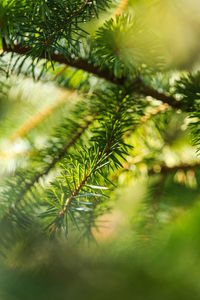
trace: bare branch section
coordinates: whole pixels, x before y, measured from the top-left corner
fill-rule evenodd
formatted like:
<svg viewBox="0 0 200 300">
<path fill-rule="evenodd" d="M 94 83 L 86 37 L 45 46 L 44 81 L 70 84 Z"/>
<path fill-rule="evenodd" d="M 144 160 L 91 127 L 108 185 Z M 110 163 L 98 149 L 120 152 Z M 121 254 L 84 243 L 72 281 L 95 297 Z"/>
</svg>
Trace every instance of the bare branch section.
<svg viewBox="0 0 200 300">
<path fill-rule="evenodd" d="M 122 78 L 118 78 L 111 74 L 109 70 L 105 70 L 101 69 L 97 66 L 82 59 L 77 60 L 72 58 L 67 58 L 61 54 L 51 53 L 51 59 L 56 62 L 70 66 L 87 72 L 104 79 L 109 81 L 115 84 L 124 85 L 127 79 L 123 77 Z M 133 91 L 139 94 L 139 95 L 150 96 L 156 99 L 168 104 L 176 109 L 181 109 L 181 103 L 176 100 L 173 96 L 162 93 L 146 85 L 141 79 L 137 79 L 133 87 Z M 3 51 L 8 52 L 16 53 L 22 55 L 31 55 L 33 48 L 23 47 L 19 45 L 8 46 L 3 42 Z M 46 59 L 45 53 L 43 52 L 40 57 L 42 59 Z"/>
<path fill-rule="evenodd" d="M 14 142 L 19 138 L 23 138 L 25 136 L 33 129 L 37 126 L 44 120 L 52 114 L 58 108 L 66 103 L 66 97 L 67 99 L 70 95 L 74 99 L 77 95 L 75 91 L 71 91 L 73 92 L 66 92 L 61 93 L 61 95 L 56 104 L 52 105 L 49 105 L 45 107 L 41 110 L 37 112 L 32 116 L 23 124 L 17 129 L 9 139 L 9 142 L 13 143 Z"/>
<path fill-rule="evenodd" d="M 192 170 L 197 169 L 200 167 L 200 163 L 198 160 L 197 162 L 189 163 L 185 163 L 171 167 L 164 165 L 160 166 L 160 168 L 158 169 L 154 167 L 154 168 L 149 169 L 148 174 L 148 175 L 161 174 L 166 175 L 170 173 L 175 173 L 180 170 L 184 171 L 188 171 Z"/>
<path fill-rule="evenodd" d="M 164 164 L 163 164 L 159 166 L 157 165 L 153 166 L 147 170 L 147 174 L 145 174 L 149 176 L 156 175 L 166 175 L 175 173 L 179 171 L 184 171 L 184 172 L 196 170 L 200 168 L 200 161 L 196 161 L 198 162 L 184 163 L 170 167 Z M 130 168 L 132 164 L 126 162 L 126 163 L 122 164 L 125 166 L 120 170 L 120 174 L 125 172 L 130 171 Z M 116 175 L 111 179 L 115 180 L 118 176 L 119 175 Z"/>
<path fill-rule="evenodd" d="M 122 0 L 120 4 L 114 14 L 114 16 L 116 16 L 122 14 L 125 10 L 129 2 L 129 0 Z"/>
<path fill-rule="evenodd" d="M 150 96 L 155 99 L 160 100 L 165 103 L 166 103 L 176 109 L 181 109 L 182 105 L 180 101 L 179 103 L 173 96 L 169 95 L 167 95 L 156 90 L 150 87 L 145 84 L 144 83 L 140 78 L 139 81 L 137 89 L 136 87 L 136 92 L 145 96 Z"/>
<path fill-rule="evenodd" d="M 132 127 L 134 128 L 132 128 L 124 134 L 123 138 L 125 139 L 129 137 L 135 130 L 143 124 L 147 122 L 149 120 L 154 116 L 166 110 L 170 109 L 170 106 L 166 103 L 163 104 L 155 108 L 152 112 L 145 115 Z"/>
</svg>

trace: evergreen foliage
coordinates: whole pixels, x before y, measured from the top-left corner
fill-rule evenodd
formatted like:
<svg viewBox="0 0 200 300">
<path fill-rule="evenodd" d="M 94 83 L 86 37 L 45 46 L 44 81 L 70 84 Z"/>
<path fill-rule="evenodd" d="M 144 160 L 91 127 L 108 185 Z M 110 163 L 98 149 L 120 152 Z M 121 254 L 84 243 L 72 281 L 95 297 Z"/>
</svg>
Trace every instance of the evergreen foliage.
<svg viewBox="0 0 200 300">
<path fill-rule="evenodd" d="M 200 95 L 199 46 L 196 40 L 199 36 L 200 23 L 198 17 L 192 17 L 169 0 L 148 1 L 74 0 L 12 0 L 1 0 L 0 5 L 0 114 L 1 118 L 0 141 L 1 176 L 0 199 L 0 252 L 6 263 L 5 270 L 16 264 L 17 271 L 8 275 L 9 280 L 18 276 L 23 283 L 31 285 L 30 275 L 38 268 L 38 278 L 43 281 L 42 264 L 36 257 L 41 251 L 41 260 L 46 260 L 45 272 L 47 276 L 45 285 L 50 285 L 54 279 L 48 259 L 55 259 L 55 268 L 60 277 L 69 276 L 72 287 L 68 294 L 69 299 L 81 298 L 90 299 L 82 294 L 85 289 L 90 297 L 102 300 L 102 295 L 97 296 L 100 287 L 105 285 L 106 299 L 112 294 L 116 299 L 131 296 L 131 275 L 137 281 L 135 294 L 138 299 L 155 299 L 159 297 L 166 299 L 186 299 L 195 290 L 198 299 L 200 293 L 196 280 L 193 286 L 182 270 L 183 254 L 177 272 L 171 268 L 176 276 L 181 273 L 183 277 L 178 283 L 178 297 L 174 298 L 175 289 L 168 274 L 165 259 L 160 259 L 166 273 L 160 286 L 169 284 L 169 293 L 155 288 L 160 283 L 158 274 L 162 272 L 157 261 L 153 276 L 148 273 L 161 252 L 164 258 L 167 252 L 174 250 L 176 230 L 183 236 L 175 221 L 192 208 L 193 219 L 198 221 L 200 196 L 199 183 L 200 179 L 198 154 L 200 141 L 200 114 L 199 105 Z M 78 250 L 70 266 L 62 265 L 67 252 L 79 247 L 85 251 L 85 241 L 93 241 L 104 238 L 104 216 L 114 215 L 119 201 L 126 219 L 123 231 L 125 238 L 118 234 L 114 242 L 120 257 L 119 267 L 120 271 L 116 271 L 116 258 L 112 259 L 112 250 L 107 246 L 107 258 L 102 259 L 103 265 L 109 269 L 113 278 L 106 286 L 103 270 L 95 260 L 91 250 L 84 262 Z M 187 27 L 194 31 L 192 38 L 183 43 L 178 34 Z M 57 288 L 46 296 L 64 300 L 65 288 L 61 281 L 60 295 Z M 172 12 L 172 19 L 164 19 L 160 30 L 156 25 L 159 21 L 158 12 L 163 13 L 163 6 L 166 13 Z M 18 290 L 16 298 L 4 289 L 2 293 L 2 299 L 25 299 L 25 295 Z M 74 272 L 83 272 L 85 278 L 77 290 L 73 286 L 76 282 Z M 101 268 L 96 276 L 100 283 L 88 284 L 94 267 Z M 178 36 L 171 28 L 170 22 L 177 13 Z M 173 48 L 170 40 L 168 50 L 163 35 L 172 36 L 172 40 L 177 40 Z M 146 287 L 152 286 L 152 294 L 139 290 L 143 280 Z M 125 251 L 121 246 L 126 239 L 127 248 L 136 248 L 134 254 Z M 145 258 L 145 253 L 154 252 L 158 253 L 152 256 L 152 260 Z M 33 292 L 34 282 L 29 299 L 42 296 Z M 23 265 L 20 255 L 25 255 L 27 270 Z M 177 245 L 187 248 L 181 237 Z M 179 254 L 167 258 L 172 264 Z M 76 265 L 76 256 L 81 264 L 87 264 L 84 268 Z M 180 292 L 184 285 L 184 279 L 187 283 L 186 293 Z M 194 224 L 191 235 L 198 236 Z M 170 230 L 165 228 L 171 223 L 175 224 Z M 121 289 L 119 295 L 116 288 L 119 282 Z M 127 274 L 127 278 L 120 281 L 123 274 Z M 134 260 L 129 268 L 128 259 Z M 162 246 L 155 245 L 155 240 L 159 241 Z M 190 272 L 190 266 L 186 266 L 186 271 Z M 62 259 L 58 258 L 60 248 Z M 169 233 L 172 237 L 166 242 Z M 186 6 L 188 0 L 182 0 Z M 98 253 L 102 257 L 102 248 Z M 148 18 L 146 13 L 150 7 Z M 141 264 L 142 256 L 145 262 Z"/>
</svg>

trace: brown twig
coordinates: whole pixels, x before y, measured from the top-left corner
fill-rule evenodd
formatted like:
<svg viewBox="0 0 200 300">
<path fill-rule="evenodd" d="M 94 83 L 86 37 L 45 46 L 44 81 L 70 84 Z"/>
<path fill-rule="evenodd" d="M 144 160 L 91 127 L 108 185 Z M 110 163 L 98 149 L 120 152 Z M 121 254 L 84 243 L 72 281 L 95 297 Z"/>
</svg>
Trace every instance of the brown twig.
<svg viewBox="0 0 200 300">
<path fill-rule="evenodd" d="M 178 102 L 173 96 L 169 95 L 167 95 L 152 88 L 148 86 L 140 79 L 138 79 L 138 86 L 136 89 L 136 93 L 141 94 L 145 96 L 150 96 L 155 99 L 160 100 L 165 103 L 169 104 L 171 106 L 176 109 L 181 109 L 182 107 L 182 106 L 181 102 Z"/>
<path fill-rule="evenodd" d="M 114 14 L 114 16 L 116 16 L 122 14 L 125 10 L 129 2 L 129 0 L 122 0 L 120 4 Z"/>
<path fill-rule="evenodd" d="M 160 113 L 161 112 L 166 110 L 170 108 L 170 106 L 166 103 L 163 104 L 155 108 L 152 112 L 145 115 L 139 120 L 137 124 L 135 124 L 133 128 L 129 130 L 126 134 L 124 134 L 123 138 L 125 139 L 131 135 L 135 130 L 143 124 L 147 122 L 149 120 L 154 116 Z"/>
<path fill-rule="evenodd" d="M 185 163 L 178 165 L 177 165 L 170 167 L 164 164 L 160 165 L 155 165 L 148 169 L 147 172 L 148 176 L 156 175 L 165 175 L 165 176 L 171 173 L 175 173 L 178 171 L 188 171 L 193 170 L 197 168 L 200 168 L 200 161 L 196 161 L 198 162 L 189 163 Z M 126 163 L 128 162 L 124 163 L 124 167 L 120 170 L 120 173 L 126 172 L 130 170 L 131 163 Z M 118 176 L 115 175 L 112 179 L 116 179 Z"/>
<path fill-rule="evenodd" d="M 48 105 L 46 106 L 41 110 L 37 112 L 26 121 L 22 126 L 17 129 L 9 139 L 10 142 L 12 143 L 18 139 L 18 138 L 22 138 L 25 136 L 33 129 L 39 124 L 52 114 L 54 111 L 65 103 L 66 103 L 66 97 L 72 96 L 76 95 L 76 92 L 74 91 L 70 93 L 62 93 L 61 97 L 58 100 L 56 104 L 52 105 Z"/>
<path fill-rule="evenodd" d="M 65 25 L 67 25 L 71 19 L 77 15 L 89 2 L 91 0 L 85 0 L 81 6 L 70 16 L 61 24 L 49 38 L 44 42 L 43 43 L 42 45 L 43 47 L 46 46 L 52 41 L 53 37 L 65 27 Z"/>
<path fill-rule="evenodd" d="M 88 62 L 83 59 L 74 59 L 70 57 L 68 58 L 61 54 L 52 53 L 51 56 L 52 61 L 67 65 L 75 68 L 80 69 L 99 77 L 109 81 L 115 84 L 124 85 L 128 78 L 121 77 L 123 78 L 118 78 L 111 74 L 109 70 L 105 69 L 101 69 L 93 64 Z M 181 109 L 182 107 L 181 102 L 178 102 L 173 96 L 162 93 L 146 85 L 142 80 L 138 78 L 134 83 L 131 90 L 139 95 L 150 96 L 165 103 L 167 103 L 171 106 L 176 109 Z M 11 46 L 4 45 L 4 51 L 9 52 L 16 53 L 22 55 L 27 55 L 27 53 L 31 54 L 33 48 L 27 47 L 23 47 L 19 45 L 15 45 Z M 44 51 L 40 56 L 41 59 L 47 59 Z M 189 111 L 191 110 L 186 110 Z"/>
<path fill-rule="evenodd" d="M 148 175 L 160 174 L 165 175 L 169 174 L 170 173 L 175 173 L 180 170 L 186 171 L 198 168 L 200 167 L 200 161 L 196 161 L 198 162 L 189 163 L 185 163 L 171 167 L 164 165 L 159 166 L 159 168 L 153 167 L 148 170 Z"/>
<path fill-rule="evenodd" d="M 107 80 L 114 83 L 119 83 L 123 84 L 124 80 L 116 78 L 110 74 L 111 73 L 106 70 L 102 70 L 98 67 L 93 65 L 93 64 L 87 62 L 86 60 L 82 59 L 77 60 L 70 57 L 66 58 L 65 56 L 61 54 L 51 53 L 51 57 L 52 61 L 57 62 L 61 64 L 65 64 L 71 67 L 78 68 L 76 69 L 81 69 L 89 73 L 91 73 L 99 77 Z M 4 44 L 4 49 L 3 47 L 4 52 L 8 52 L 15 53 L 22 55 L 33 55 L 32 52 L 33 48 L 29 47 L 24 47 L 20 45 L 13 45 L 12 47 L 7 45 L 5 46 Z M 46 57 L 45 52 L 41 52 L 40 59 L 46 59 Z"/>
<path fill-rule="evenodd" d="M 54 81 L 69 67 L 66 65 L 57 73 L 56 73 L 52 80 Z"/>
</svg>

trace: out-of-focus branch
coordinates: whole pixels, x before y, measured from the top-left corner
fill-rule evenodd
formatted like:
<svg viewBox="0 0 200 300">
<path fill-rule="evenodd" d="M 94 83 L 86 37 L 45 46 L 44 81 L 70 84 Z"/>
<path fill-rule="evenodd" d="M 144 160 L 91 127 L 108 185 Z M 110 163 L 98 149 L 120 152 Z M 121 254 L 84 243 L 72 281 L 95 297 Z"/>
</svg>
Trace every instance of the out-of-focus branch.
<svg viewBox="0 0 200 300">
<path fill-rule="evenodd" d="M 178 171 L 188 171 L 200 168 L 200 161 L 196 161 L 198 162 L 186 163 L 184 163 L 170 167 L 164 164 L 158 165 L 160 164 L 157 164 L 148 169 L 146 173 L 149 176 L 156 175 L 165 175 L 165 176 L 171 173 L 175 173 Z M 124 167 L 120 170 L 120 174 L 124 172 L 126 172 L 130 171 L 131 167 L 134 164 L 125 162 L 123 165 Z M 113 180 L 117 178 L 119 176 L 117 175 L 118 176 L 114 176 Z"/>
<path fill-rule="evenodd" d="M 114 16 L 116 16 L 122 14 L 125 10 L 129 2 L 129 0 L 122 0 L 120 4 L 114 14 Z"/>
<path fill-rule="evenodd" d="M 66 98 L 71 97 L 73 97 L 77 95 L 75 91 L 71 92 L 68 93 L 64 92 L 63 92 L 55 105 L 49 105 L 45 107 L 29 118 L 22 126 L 17 129 L 9 139 L 9 142 L 13 143 L 15 141 L 19 138 L 23 138 L 25 136 L 34 128 L 38 125 L 44 120 L 48 117 L 58 108 L 66 103 Z"/>
<path fill-rule="evenodd" d="M 165 175 L 169 174 L 170 173 L 175 173 L 180 170 L 185 171 L 193 170 L 199 168 L 200 168 L 200 161 L 196 161 L 198 162 L 189 163 L 185 163 L 178 165 L 170 167 L 165 165 L 157 166 L 155 166 L 149 169 L 148 171 L 148 175 L 160 174 Z"/>
<path fill-rule="evenodd" d="M 132 129 L 131 129 L 122 137 L 125 139 L 131 135 L 135 130 L 143 124 L 147 122 L 149 120 L 154 116 L 160 113 L 161 112 L 166 110 L 170 108 L 170 106 L 166 103 L 163 104 L 157 107 L 150 113 L 146 114 L 139 120 L 137 124 L 134 125 Z"/>
</svg>

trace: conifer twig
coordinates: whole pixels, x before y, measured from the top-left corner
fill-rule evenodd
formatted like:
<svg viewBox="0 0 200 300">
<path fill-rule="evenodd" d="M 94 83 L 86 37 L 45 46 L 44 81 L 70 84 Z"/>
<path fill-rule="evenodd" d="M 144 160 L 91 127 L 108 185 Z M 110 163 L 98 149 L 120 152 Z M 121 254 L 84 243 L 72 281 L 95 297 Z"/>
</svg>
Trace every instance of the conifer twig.
<svg viewBox="0 0 200 300">
<path fill-rule="evenodd" d="M 180 170 L 186 171 L 195 169 L 200 167 L 200 161 L 196 161 L 198 162 L 186 163 L 182 163 L 184 164 L 177 165 L 170 167 L 166 165 L 162 164 L 164 165 L 159 166 L 159 170 L 158 168 L 157 171 L 155 167 L 150 168 L 148 171 L 148 175 L 160 174 L 165 175 L 169 174 L 170 173 L 174 173 Z"/>
<path fill-rule="evenodd" d="M 95 167 L 93 171 L 92 172 L 91 167 L 89 167 L 85 176 L 78 185 L 73 191 L 69 197 L 66 201 L 64 205 L 64 208 L 61 209 L 52 225 L 51 225 L 50 229 L 50 233 L 54 233 L 53 232 L 55 229 L 56 225 L 56 221 L 62 218 L 67 210 L 68 206 L 69 208 L 75 198 L 83 187 L 87 181 L 95 171 Z M 103 151 L 100 151 L 98 159 L 97 164 L 99 163 L 103 155 Z M 108 152 L 110 147 L 110 143 L 109 142 L 106 149 L 106 153 Z"/>
<path fill-rule="evenodd" d="M 157 165 L 153 166 L 147 170 L 148 177 L 149 176 L 156 175 L 166 175 L 171 173 L 175 173 L 180 170 L 185 171 L 193 170 L 196 169 L 200 168 L 200 161 L 196 161 L 198 162 L 186 163 L 184 163 L 170 167 L 164 164 L 160 165 Z M 130 170 L 131 163 L 127 163 L 127 161 L 124 165 L 124 167 L 120 170 L 120 174 L 124 172 L 126 172 Z M 116 179 L 117 175 L 116 177 L 115 175 L 113 179 Z"/>
<path fill-rule="evenodd" d="M 67 210 L 68 207 L 70 207 L 73 201 L 83 187 L 87 181 L 95 171 L 96 171 L 97 167 L 101 161 L 103 155 L 108 155 L 110 151 L 114 137 L 115 125 L 117 123 L 118 119 L 118 115 L 121 111 L 123 106 L 122 104 L 124 99 L 126 99 L 126 96 L 125 96 L 122 101 L 120 107 L 117 104 L 117 110 L 114 110 L 117 112 L 114 117 L 113 119 L 111 131 L 111 135 L 108 141 L 107 142 L 106 148 L 103 150 L 99 151 L 98 156 L 97 162 L 95 166 L 96 167 L 91 168 L 91 166 L 89 166 L 85 176 L 84 177 L 78 185 L 71 193 L 69 197 L 67 199 L 65 203 L 63 208 L 61 209 L 50 228 L 50 233 L 54 233 L 52 232 L 54 231 L 56 226 L 56 222 L 62 218 Z"/>
<path fill-rule="evenodd" d="M 67 18 L 55 31 L 42 45 L 43 47 L 48 45 L 52 40 L 55 35 L 64 28 L 66 24 L 67 25 L 73 17 L 74 17 L 88 4 L 90 0 L 85 0 L 81 6 L 73 13 L 72 14 L 72 15 Z"/>
<path fill-rule="evenodd" d="M 160 100 L 165 103 L 169 104 L 171 106 L 176 109 L 180 109 L 182 108 L 182 104 L 175 99 L 174 96 L 164 94 L 164 93 L 158 91 L 151 87 L 146 85 L 140 78 L 138 78 L 136 84 L 135 92 L 142 95 L 146 96 L 150 96 L 155 99 Z M 186 111 L 191 111 L 189 110 L 188 110 Z"/>
<path fill-rule="evenodd" d="M 74 190 L 71 194 L 69 198 L 66 201 L 64 205 L 64 207 L 59 213 L 55 221 L 52 225 L 50 229 L 50 233 L 52 233 L 54 230 L 56 225 L 56 221 L 57 219 L 61 219 L 64 215 L 67 209 L 67 207 L 69 207 L 72 203 L 74 199 L 78 194 L 79 192 L 87 181 L 91 174 L 90 169 L 91 168 L 89 168 L 86 175 L 85 176 L 81 181 L 80 183 Z"/>
<path fill-rule="evenodd" d="M 78 59 L 78 60 L 71 57 L 66 58 L 63 54 L 51 53 L 51 57 L 52 61 L 57 62 L 61 64 L 65 64 L 71 67 L 77 68 L 78 69 L 82 69 L 82 70 L 109 81 L 115 83 L 123 84 L 124 80 L 124 79 L 115 78 L 115 77 L 110 74 L 111 73 L 106 70 L 101 70 L 99 67 L 92 64 L 83 59 Z M 20 45 L 14 45 L 10 46 L 6 45 L 4 40 L 3 47 L 3 51 L 5 52 L 16 53 L 20 55 L 28 55 L 32 56 L 32 52 L 33 48 L 29 47 L 25 47 Z M 46 59 L 46 57 L 45 52 L 41 52 L 40 59 Z"/>
<path fill-rule="evenodd" d="M 122 0 L 120 4 L 114 14 L 114 16 L 116 16 L 122 14 L 126 8 L 129 2 L 129 0 Z"/>
<path fill-rule="evenodd" d="M 135 130 L 143 124 L 147 122 L 149 120 L 154 116 L 170 108 L 170 106 L 166 103 L 163 104 L 157 107 L 151 112 L 147 114 L 146 114 L 139 120 L 137 124 L 135 124 L 135 126 L 126 133 L 124 134 L 123 138 L 125 139 L 131 135 Z"/>
<path fill-rule="evenodd" d="M 63 92 L 61 96 L 58 100 L 56 104 L 52 105 L 45 106 L 43 109 L 37 112 L 26 121 L 22 126 L 17 129 L 9 139 L 10 142 L 12 143 L 18 139 L 18 138 L 22 138 L 25 136 L 33 129 L 48 117 L 58 108 L 63 105 L 66 101 L 66 96 L 73 96 L 77 93 L 74 91 L 68 94 L 64 93 Z"/>
<path fill-rule="evenodd" d="M 82 126 L 72 138 L 60 151 L 53 159 L 49 165 L 41 172 L 37 174 L 36 175 L 25 187 L 24 191 L 20 194 L 20 198 L 23 198 L 27 193 L 39 180 L 39 179 L 48 174 L 63 157 L 67 152 L 76 142 L 83 134 L 93 122 L 95 120 L 95 116 L 93 116 Z"/>
<path fill-rule="evenodd" d="M 111 74 L 109 70 L 101 69 L 93 64 L 88 62 L 83 59 L 75 59 L 71 57 L 66 58 L 64 55 L 60 54 L 52 53 L 51 56 L 52 61 L 59 62 L 57 63 L 65 64 L 71 67 L 77 68 L 109 81 L 116 84 L 124 85 L 127 79 L 123 77 L 122 78 L 118 78 Z M 176 100 L 173 96 L 162 93 L 148 86 L 139 78 L 137 79 L 132 87 L 132 91 L 140 95 L 146 96 L 150 96 L 165 103 L 167 103 L 171 106 L 176 109 L 182 109 L 182 104 Z M 16 45 L 8 46 L 3 43 L 4 47 L 4 51 L 7 52 L 16 53 L 22 55 L 27 55 L 28 52 L 31 55 L 32 48 L 28 47 L 24 47 L 20 45 Z M 47 59 L 44 51 L 40 56 L 41 59 Z M 186 110 L 190 113 L 190 108 Z"/>
<path fill-rule="evenodd" d="M 52 80 L 54 81 L 69 67 L 66 65 L 57 73 L 56 73 Z"/>
</svg>

